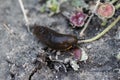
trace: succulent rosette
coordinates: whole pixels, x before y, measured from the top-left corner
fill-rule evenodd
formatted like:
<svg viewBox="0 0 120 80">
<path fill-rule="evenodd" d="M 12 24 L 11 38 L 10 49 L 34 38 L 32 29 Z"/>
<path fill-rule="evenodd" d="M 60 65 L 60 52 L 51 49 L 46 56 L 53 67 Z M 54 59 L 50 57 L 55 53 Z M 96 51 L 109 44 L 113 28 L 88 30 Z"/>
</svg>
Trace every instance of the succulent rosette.
<svg viewBox="0 0 120 80">
<path fill-rule="evenodd" d="M 73 26 L 79 27 L 83 26 L 87 17 L 88 16 L 81 11 L 78 12 L 76 12 L 70 16 L 70 21 Z"/>
<path fill-rule="evenodd" d="M 100 3 L 96 11 L 96 13 L 99 17 L 103 19 L 105 18 L 107 18 L 105 19 L 110 18 L 114 15 L 115 11 L 115 6 L 114 8 L 113 4 L 109 3 Z"/>
</svg>

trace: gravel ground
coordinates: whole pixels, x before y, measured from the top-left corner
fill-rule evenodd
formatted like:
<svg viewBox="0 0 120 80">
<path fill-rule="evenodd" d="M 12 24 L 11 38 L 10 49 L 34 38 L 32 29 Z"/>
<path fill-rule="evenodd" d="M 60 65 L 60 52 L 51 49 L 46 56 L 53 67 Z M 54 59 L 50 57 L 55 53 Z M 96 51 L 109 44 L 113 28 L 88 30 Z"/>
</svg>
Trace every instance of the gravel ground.
<svg viewBox="0 0 120 80">
<path fill-rule="evenodd" d="M 53 67 L 52 69 L 48 66 L 44 65 L 38 61 L 37 62 L 38 55 L 42 54 L 42 52 L 44 52 L 41 48 L 45 47 L 44 46 L 44 45 L 37 41 L 35 37 L 29 33 L 24 25 L 24 21 L 23 17 L 19 4 L 17 0 L 0 0 L 0 52 L 0 80 L 120 80 L 120 61 L 118 61 L 115 57 L 119 52 L 120 54 L 120 22 L 111 30 L 100 39 L 91 43 L 81 44 L 81 48 L 82 46 L 86 51 L 89 57 L 89 59 L 85 62 L 80 62 L 79 64 L 80 68 L 77 72 L 75 71 L 71 68 L 67 72 L 61 71 L 56 71 Z M 36 23 L 43 26 L 52 26 L 51 28 L 62 33 L 73 33 L 73 29 L 71 29 L 67 23 L 66 19 L 61 15 L 56 15 L 52 17 L 49 17 L 47 13 L 40 13 L 39 11 L 40 5 L 37 0 L 23 0 L 26 9 L 27 9 L 30 22 L 30 24 L 34 24 Z M 92 20 L 86 32 L 86 39 L 91 37 L 97 34 L 104 29 L 104 27 L 100 27 L 100 24 L 101 20 L 100 20 L 95 16 Z M 115 17 L 116 17 L 120 14 L 120 10 L 118 10 L 114 16 Z M 10 30 L 7 30 L 3 25 L 5 24 L 8 26 Z M 112 18 L 110 21 L 109 19 L 109 23 L 113 22 Z M 12 33 L 9 33 L 11 29 Z"/>
</svg>

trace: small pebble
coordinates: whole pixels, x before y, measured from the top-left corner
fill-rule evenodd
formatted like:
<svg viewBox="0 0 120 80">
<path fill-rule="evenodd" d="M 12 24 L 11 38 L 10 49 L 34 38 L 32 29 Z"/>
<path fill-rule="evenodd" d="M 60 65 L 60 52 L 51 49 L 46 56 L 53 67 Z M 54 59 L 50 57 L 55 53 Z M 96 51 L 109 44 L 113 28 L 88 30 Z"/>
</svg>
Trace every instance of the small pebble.
<svg viewBox="0 0 120 80">
<path fill-rule="evenodd" d="M 76 71 L 78 71 L 79 67 L 79 66 L 76 61 L 72 60 L 70 62 L 71 67 Z"/>
<path fill-rule="evenodd" d="M 91 49 L 92 45 L 88 45 L 87 48 L 87 49 Z"/>
<path fill-rule="evenodd" d="M 119 61 L 120 59 L 120 52 L 119 52 L 116 57 Z"/>
<path fill-rule="evenodd" d="M 120 28 L 118 30 L 116 33 L 115 39 L 120 40 Z M 120 26 L 119 26 L 120 27 Z"/>
</svg>

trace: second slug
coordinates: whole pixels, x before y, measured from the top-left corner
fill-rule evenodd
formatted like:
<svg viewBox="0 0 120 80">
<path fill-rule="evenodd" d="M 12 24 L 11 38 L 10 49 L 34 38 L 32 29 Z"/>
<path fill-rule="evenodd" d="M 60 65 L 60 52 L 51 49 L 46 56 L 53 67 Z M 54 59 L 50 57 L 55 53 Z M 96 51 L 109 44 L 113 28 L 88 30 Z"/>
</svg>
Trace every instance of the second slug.
<svg viewBox="0 0 120 80">
<path fill-rule="evenodd" d="M 78 40 L 76 36 L 66 34 L 62 34 L 55 31 L 46 27 L 41 26 L 37 25 L 35 25 L 33 29 L 33 34 L 43 43 L 49 47 L 56 50 L 67 50 L 71 48 L 75 45 L 77 44 Z"/>
</svg>

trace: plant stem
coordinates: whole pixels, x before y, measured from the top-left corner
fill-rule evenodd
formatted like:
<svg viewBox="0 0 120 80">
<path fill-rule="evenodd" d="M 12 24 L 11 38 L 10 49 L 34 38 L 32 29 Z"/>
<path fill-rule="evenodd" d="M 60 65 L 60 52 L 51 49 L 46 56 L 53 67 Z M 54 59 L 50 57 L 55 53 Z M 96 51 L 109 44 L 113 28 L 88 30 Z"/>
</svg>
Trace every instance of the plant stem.
<svg viewBox="0 0 120 80">
<path fill-rule="evenodd" d="M 100 0 L 98 0 L 94 10 L 93 11 L 91 15 L 86 23 L 84 27 L 81 31 L 80 33 L 80 37 L 84 35 L 84 31 L 87 29 L 88 25 L 89 24 L 91 20 L 94 15 L 94 13 L 95 13 L 98 6 L 100 2 Z"/>
<path fill-rule="evenodd" d="M 94 15 L 95 14 L 91 14 L 91 15 L 86 23 L 84 27 L 80 33 L 80 36 L 83 36 L 84 34 L 84 32 L 87 28 L 89 23 Z"/>
<path fill-rule="evenodd" d="M 116 10 L 120 8 L 120 3 L 116 5 L 115 8 Z"/>
<path fill-rule="evenodd" d="M 101 26 L 105 26 L 107 23 L 107 19 L 103 19 L 101 25 Z"/>
<path fill-rule="evenodd" d="M 94 37 L 90 39 L 78 41 L 78 43 L 85 43 L 94 41 L 98 39 L 108 32 L 113 26 L 115 26 L 116 23 L 120 20 L 120 16 L 118 16 L 118 18 L 113 22 L 105 29 L 100 33 Z"/>
<path fill-rule="evenodd" d="M 29 23 L 25 10 L 23 3 L 23 1 L 21 0 L 19 0 L 19 3 L 24 16 L 25 22 L 28 30 L 30 33 L 29 24 Z"/>
<path fill-rule="evenodd" d="M 114 3 L 118 1 L 119 0 L 113 0 L 109 3 L 115 4 Z"/>
<path fill-rule="evenodd" d="M 3 25 L 10 34 L 13 35 L 13 34 L 12 30 L 8 27 L 8 25 L 4 23 Z"/>
</svg>

